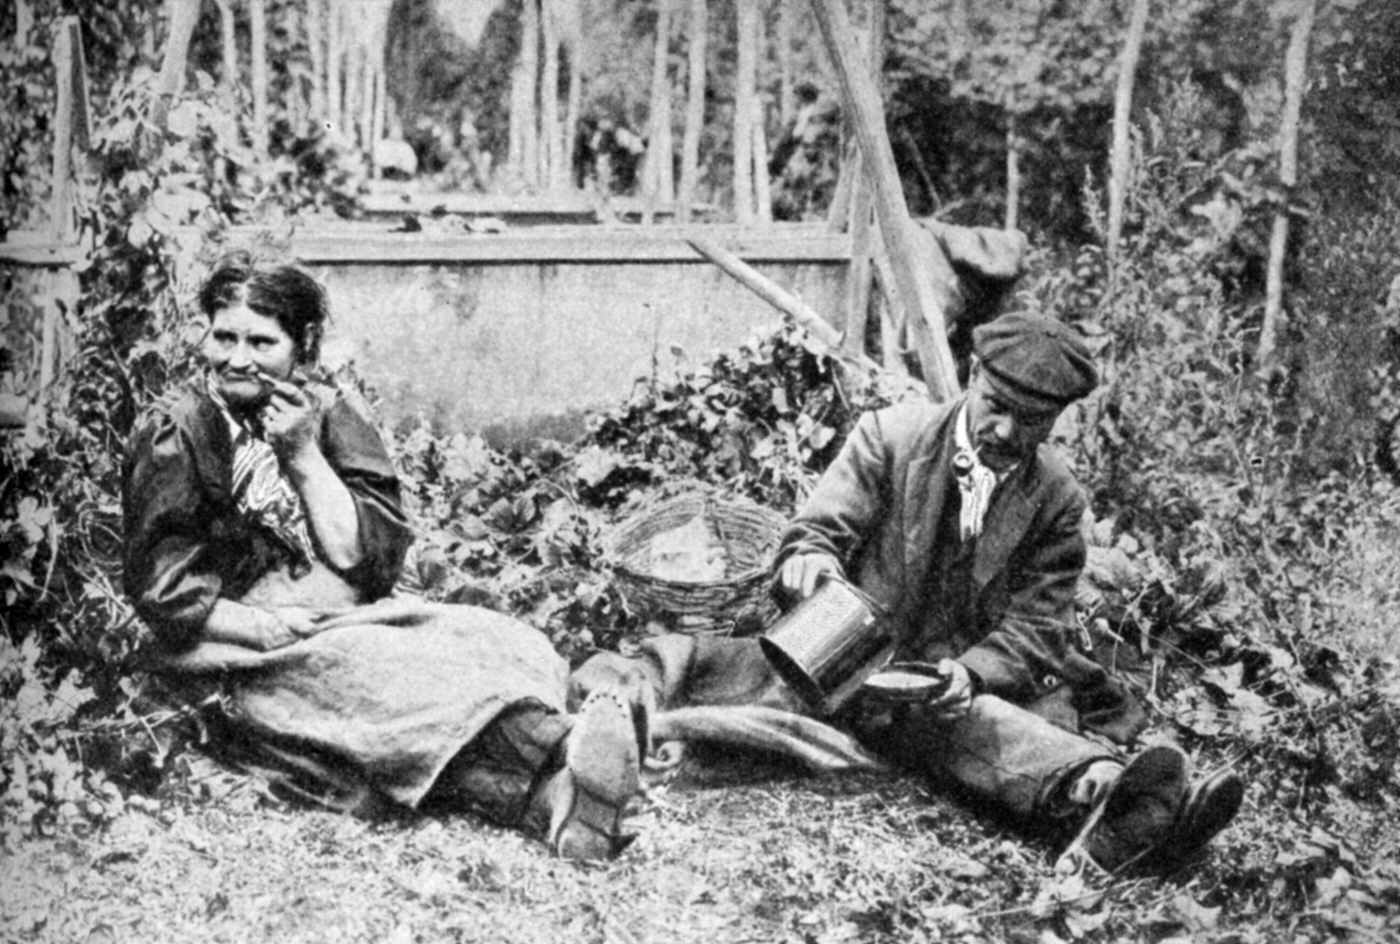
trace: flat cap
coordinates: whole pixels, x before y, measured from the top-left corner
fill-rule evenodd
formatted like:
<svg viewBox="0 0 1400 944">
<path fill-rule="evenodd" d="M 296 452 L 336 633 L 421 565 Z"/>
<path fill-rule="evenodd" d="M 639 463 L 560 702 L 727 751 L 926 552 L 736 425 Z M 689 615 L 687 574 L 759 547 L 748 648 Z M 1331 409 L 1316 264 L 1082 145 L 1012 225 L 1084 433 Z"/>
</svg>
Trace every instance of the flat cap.
<svg viewBox="0 0 1400 944">
<path fill-rule="evenodd" d="M 1061 321 L 1042 315 L 1010 312 L 973 330 L 973 349 L 991 386 L 1014 406 L 1033 412 L 1057 410 L 1086 395 L 1097 385 L 1098 377 L 1090 352 L 1076 331 Z"/>
</svg>

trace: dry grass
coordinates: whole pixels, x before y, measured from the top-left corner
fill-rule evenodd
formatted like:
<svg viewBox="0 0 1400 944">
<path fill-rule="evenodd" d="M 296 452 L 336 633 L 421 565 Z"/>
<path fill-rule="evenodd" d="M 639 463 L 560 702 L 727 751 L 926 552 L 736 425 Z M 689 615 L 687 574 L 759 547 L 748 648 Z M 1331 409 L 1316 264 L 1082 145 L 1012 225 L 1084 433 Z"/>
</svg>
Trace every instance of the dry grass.
<svg viewBox="0 0 1400 944">
<path fill-rule="evenodd" d="M 682 777 L 654 790 L 634 821 L 642 836 L 619 860 L 590 868 L 550 859 L 540 843 L 464 816 L 367 822 L 315 811 L 270 806 L 244 781 L 220 797 L 126 812 L 103 834 L 29 842 L 0 865 L 0 940 L 38 942 L 494 942 L 705 942 L 1005 941 L 1038 944 L 1069 940 L 1122 941 L 1254 941 L 1324 939 L 1322 918 L 1301 919 L 1295 907 L 1259 922 L 1258 887 L 1285 835 L 1271 810 L 1253 806 L 1191 881 L 1135 881 L 1097 890 L 1054 877 L 1048 848 L 939 798 L 908 777 L 871 775 L 809 778 L 747 758 L 711 757 L 707 767 L 690 760 Z M 1356 829 L 1375 832 L 1370 817 Z"/>
</svg>

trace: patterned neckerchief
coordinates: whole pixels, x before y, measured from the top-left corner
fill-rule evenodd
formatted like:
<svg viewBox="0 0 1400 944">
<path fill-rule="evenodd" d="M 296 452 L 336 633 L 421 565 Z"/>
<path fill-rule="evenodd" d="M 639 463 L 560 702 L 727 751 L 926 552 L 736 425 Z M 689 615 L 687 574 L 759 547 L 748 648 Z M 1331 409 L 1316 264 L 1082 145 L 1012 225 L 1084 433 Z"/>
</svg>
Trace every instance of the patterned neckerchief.
<svg viewBox="0 0 1400 944">
<path fill-rule="evenodd" d="M 316 554 L 299 494 L 283 474 L 273 448 L 244 420 L 235 415 L 218 390 L 216 379 L 212 375 L 207 378 L 207 391 L 227 422 L 233 447 L 231 482 L 235 506 L 244 519 L 257 524 L 273 535 L 304 564 L 310 562 Z"/>
<path fill-rule="evenodd" d="M 1009 468 L 999 473 L 983 464 L 972 446 L 968 405 L 964 401 L 954 422 L 956 452 L 952 463 L 960 494 L 959 523 L 961 541 L 966 542 L 980 536 L 987 510 L 996 487 L 1008 477 L 1015 467 Z"/>
</svg>

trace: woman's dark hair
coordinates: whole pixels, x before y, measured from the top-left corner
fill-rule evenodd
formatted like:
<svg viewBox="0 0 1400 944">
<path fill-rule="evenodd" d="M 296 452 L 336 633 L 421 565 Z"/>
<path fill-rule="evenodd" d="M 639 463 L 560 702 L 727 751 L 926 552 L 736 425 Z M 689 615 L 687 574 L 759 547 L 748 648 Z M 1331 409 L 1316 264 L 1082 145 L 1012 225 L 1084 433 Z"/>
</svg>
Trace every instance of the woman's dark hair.
<svg viewBox="0 0 1400 944">
<path fill-rule="evenodd" d="M 317 361 L 329 313 L 328 301 L 324 288 L 308 273 L 292 265 L 261 266 L 249 252 L 240 250 L 225 255 L 217 261 L 198 293 L 198 303 L 202 312 L 211 319 L 219 310 L 242 303 L 258 314 L 274 319 L 296 344 L 297 360 L 304 365 Z"/>
</svg>

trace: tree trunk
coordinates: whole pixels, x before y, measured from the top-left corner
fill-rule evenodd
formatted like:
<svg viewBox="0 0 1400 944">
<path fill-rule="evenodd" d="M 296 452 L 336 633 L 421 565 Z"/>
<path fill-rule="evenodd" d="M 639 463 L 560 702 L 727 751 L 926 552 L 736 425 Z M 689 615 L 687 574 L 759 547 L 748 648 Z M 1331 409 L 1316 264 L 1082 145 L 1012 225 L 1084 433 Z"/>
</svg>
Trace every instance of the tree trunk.
<svg viewBox="0 0 1400 944">
<path fill-rule="evenodd" d="M 754 170 L 753 172 L 756 216 L 759 222 L 768 223 L 772 222 L 772 198 L 767 166 L 768 160 L 765 137 L 764 106 L 760 95 L 755 95 L 754 100 L 754 111 L 752 125 Z"/>
<path fill-rule="evenodd" d="M 385 102 L 387 91 L 385 63 L 385 51 L 381 33 L 381 41 L 376 52 L 373 94 L 374 107 L 371 119 L 371 139 L 370 154 L 373 162 L 374 146 L 385 137 L 385 124 L 387 113 Z"/>
<path fill-rule="evenodd" d="M 735 217 L 740 224 L 749 224 L 753 222 L 754 209 L 752 132 L 750 126 L 753 119 L 756 72 L 757 0 L 736 0 L 737 24 L 737 62 L 735 85 L 733 140 L 733 181 Z"/>
<path fill-rule="evenodd" d="M 27 40 L 34 23 L 33 12 L 30 0 L 15 0 L 15 43 L 17 47 L 21 48 L 27 45 Z"/>
<path fill-rule="evenodd" d="M 521 138 L 521 175 L 530 186 L 537 187 L 541 182 L 539 175 L 538 94 L 540 18 L 539 0 L 525 0 L 523 7 L 520 60 L 522 88 L 520 94 L 521 102 L 525 110 L 520 122 Z"/>
<path fill-rule="evenodd" d="M 368 43 L 361 47 L 361 75 L 362 79 L 359 98 L 359 131 L 364 149 L 371 153 L 376 140 L 374 129 L 376 73 L 377 73 L 376 53 L 379 47 L 372 35 Z"/>
<path fill-rule="evenodd" d="M 341 73 L 343 54 L 343 37 L 342 8 L 330 0 L 326 8 L 326 108 L 325 121 L 338 129 L 344 135 Z"/>
<path fill-rule="evenodd" d="M 559 42 L 558 23 L 555 11 L 556 0 L 543 0 L 541 14 L 543 61 L 540 90 L 540 157 L 541 161 L 540 180 L 550 189 L 560 189 L 563 183 L 561 172 L 564 166 L 559 138 L 560 128 L 558 101 L 559 71 Z"/>
<path fill-rule="evenodd" d="M 1006 199 L 1004 229 L 1011 230 L 1017 228 L 1019 200 L 1021 188 L 1021 180 L 1019 159 L 1020 141 L 1017 126 L 1017 115 L 1008 108 L 1007 117 L 1006 146 Z"/>
<path fill-rule="evenodd" d="M 324 71 L 325 63 L 324 0 L 307 0 L 305 20 L 306 36 L 310 58 L 310 90 L 309 99 L 311 119 L 314 125 L 318 125 L 325 120 L 326 114 Z"/>
<path fill-rule="evenodd" d="M 672 165 L 673 144 L 671 134 L 670 89 L 668 68 L 671 15 L 671 0 L 656 0 L 657 20 L 647 126 L 648 145 L 644 160 L 642 182 L 649 217 L 657 202 L 670 203 L 675 199 Z"/>
<path fill-rule="evenodd" d="M 199 11 L 199 0 L 167 0 L 169 27 L 162 66 L 156 82 L 156 93 L 151 114 L 153 123 L 158 127 L 164 129 L 169 110 L 174 100 L 182 92 L 190 41 Z"/>
<path fill-rule="evenodd" d="M 756 217 L 759 222 L 768 223 L 772 221 L 770 181 L 768 175 L 768 154 L 766 144 L 766 109 L 761 90 L 756 89 L 753 105 L 753 115 L 751 125 L 754 168 L 753 173 Z M 762 61 L 767 47 L 765 21 L 761 9 L 755 19 L 755 39 L 756 63 Z"/>
<path fill-rule="evenodd" d="M 227 102 L 231 105 L 234 99 L 234 90 L 238 80 L 238 62 L 233 4 L 233 0 L 216 0 L 220 18 L 220 27 L 222 62 L 222 73 L 219 84 Z"/>
<path fill-rule="evenodd" d="M 780 82 L 779 95 L 779 121 L 781 128 L 786 129 L 791 123 L 796 111 L 792 55 L 794 19 L 796 15 L 795 0 L 777 0 L 777 20 L 776 53 L 778 61 Z"/>
<path fill-rule="evenodd" d="M 1285 96 L 1280 131 L 1280 180 L 1289 192 L 1298 181 L 1297 153 L 1299 117 L 1306 76 L 1307 48 L 1316 10 L 1316 0 L 1302 0 L 1301 7 L 1291 29 L 1285 64 Z M 1266 301 L 1258 352 L 1258 367 L 1261 374 L 1269 376 L 1278 368 L 1278 338 L 1283 315 L 1283 272 L 1289 229 L 1288 206 L 1276 210 L 1272 228 L 1266 286 Z"/>
<path fill-rule="evenodd" d="M 268 90 L 266 0 L 247 0 L 250 23 L 251 73 L 250 92 L 252 99 L 252 125 L 251 132 L 254 149 L 260 154 L 266 154 L 268 143 Z"/>
<path fill-rule="evenodd" d="M 582 83 L 582 24 L 587 13 L 586 9 L 576 8 L 570 11 L 570 18 L 563 32 L 568 59 L 567 66 L 567 94 L 564 127 L 560 136 L 561 170 L 560 179 L 565 187 L 573 189 L 573 167 L 574 143 L 577 136 L 581 109 Z M 581 6 L 585 0 L 576 0 Z"/>
<path fill-rule="evenodd" d="M 1114 271 L 1121 235 L 1131 154 L 1130 147 L 1130 116 L 1135 75 L 1149 10 L 1149 0 L 1134 0 L 1127 35 L 1120 58 L 1115 97 L 1108 191 L 1107 249 L 1110 271 Z"/>
<path fill-rule="evenodd" d="M 706 83 L 706 66 L 708 21 L 707 0 L 690 0 L 690 12 L 687 81 L 687 103 L 682 145 L 678 219 L 683 222 L 689 221 L 698 185 L 698 170 L 699 143 L 704 121 L 704 99 Z"/>
<path fill-rule="evenodd" d="M 924 382 L 935 400 L 951 400 L 959 391 L 956 369 L 948 344 L 943 308 L 934 293 L 934 282 L 954 278 L 949 262 L 938 253 L 921 253 L 919 239 L 905 201 L 886 130 L 884 112 L 875 84 L 869 79 L 869 65 L 857 46 L 843 0 L 811 0 L 814 13 L 842 89 L 844 104 L 853 121 L 873 191 L 879 229 L 885 241 L 898 294 L 916 338 Z"/>
</svg>

